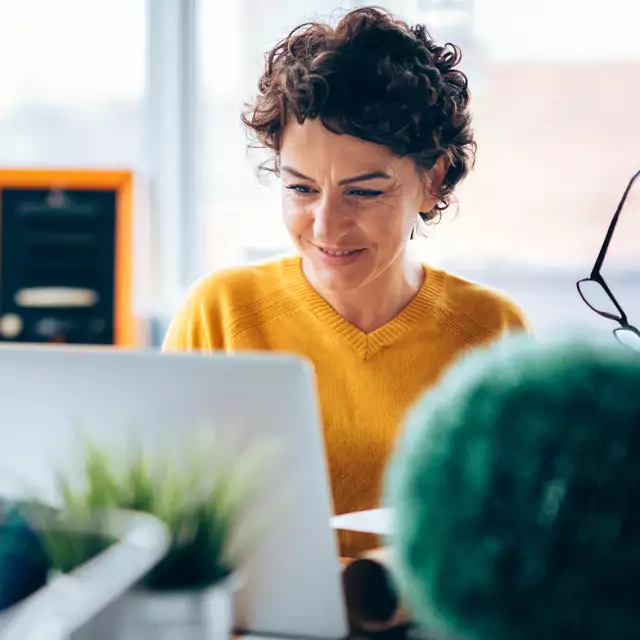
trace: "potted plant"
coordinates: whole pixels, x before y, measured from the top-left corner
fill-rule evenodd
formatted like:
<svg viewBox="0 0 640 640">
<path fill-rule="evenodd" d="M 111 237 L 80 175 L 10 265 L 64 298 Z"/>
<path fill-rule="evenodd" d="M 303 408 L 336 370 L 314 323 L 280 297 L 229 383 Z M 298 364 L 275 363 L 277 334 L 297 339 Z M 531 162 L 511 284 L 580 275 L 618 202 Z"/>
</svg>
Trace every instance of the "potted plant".
<svg viewBox="0 0 640 640">
<path fill-rule="evenodd" d="M 112 452 L 87 439 L 83 442 L 81 474 L 57 474 L 60 517 L 71 523 L 83 513 L 102 514 L 114 509 L 148 513 L 156 517 L 167 526 L 170 538 L 168 552 L 130 591 L 104 610 L 74 637 L 78 640 L 104 638 L 124 640 L 141 638 L 195 640 L 228 638 L 233 628 L 233 600 L 240 580 L 238 571 L 243 559 L 261 530 L 255 523 L 248 523 L 247 516 L 260 488 L 268 449 L 263 446 L 232 452 L 198 438 L 188 444 L 167 442 L 165 449 L 152 455 L 142 447 L 120 447 Z M 98 551 L 108 540 L 83 538 L 81 545 L 68 537 L 47 535 L 45 541 L 54 569 L 64 573 Z M 101 531 L 100 522 L 96 522 L 93 530 Z"/>
<path fill-rule="evenodd" d="M 112 510 L 90 513 L 64 514 L 59 510 L 37 502 L 3 500 L 3 517 L 0 527 L 0 636 L 3 640 L 22 640 L 42 634 L 66 638 L 124 593 L 153 567 L 164 555 L 168 547 L 169 537 L 167 527 L 159 520 L 149 514 Z M 52 571 L 51 552 L 56 550 L 65 563 L 66 572 Z"/>
</svg>

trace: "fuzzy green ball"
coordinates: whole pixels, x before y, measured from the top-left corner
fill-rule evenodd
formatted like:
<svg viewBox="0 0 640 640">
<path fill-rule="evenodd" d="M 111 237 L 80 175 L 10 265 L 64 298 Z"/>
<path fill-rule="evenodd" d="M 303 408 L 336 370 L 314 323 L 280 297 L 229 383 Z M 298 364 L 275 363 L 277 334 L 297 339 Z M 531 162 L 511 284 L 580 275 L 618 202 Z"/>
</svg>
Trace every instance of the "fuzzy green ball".
<svg viewBox="0 0 640 640">
<path fill-rule="evenodd" d="M 387 474 L 387 504 L 396 510 L 397 523 L 390 542 L 396 549 L 399 581 L 415 618 L 426 627 L 468 640 L 531 640 L 535 639 L 628 640 L 640 638 L 640 355 L 615 344 L 600 345 L 574 341 L 542 345 L 519 337 L 468 355 L 414 407 Z"/>
</svg>

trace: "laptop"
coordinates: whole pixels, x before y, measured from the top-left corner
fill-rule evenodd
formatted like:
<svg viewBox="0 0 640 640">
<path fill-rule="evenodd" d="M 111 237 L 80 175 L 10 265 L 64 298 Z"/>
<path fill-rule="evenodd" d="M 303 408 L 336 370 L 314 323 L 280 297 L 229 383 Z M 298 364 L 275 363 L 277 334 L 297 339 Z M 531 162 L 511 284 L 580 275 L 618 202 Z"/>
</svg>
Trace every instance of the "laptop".
<svg viewBox="0 0 640 640">
<path fill-rule="evenodd" d="M 53 492 L 52 471 L 62 465 L 72 466 L 78 446 L 78 426 L 93 439 L 106 444 L 122 444 L 130 433 L 149 451 L 166 446 L 167 439 L 187 440 L 191 431 L 211 429 L 220 442 L 276 444 L 277 464 L 265 487 L 262 507 L 275 514 L 245 567 L 245 582 L 237 601 L 237 624 L 244 632 L 256 635 L 301 636 L 332 639 L 344 637 L 347 633 L 337 541 L 331 523 L 332 505 L 312 367 L 297 356 L 271 353 L 226 355 L 180 354 L 65 347 L 5 346 L 0 352 L 0 495 L 22 497 L 26 479 L 30 486 Z"/>
</svg>

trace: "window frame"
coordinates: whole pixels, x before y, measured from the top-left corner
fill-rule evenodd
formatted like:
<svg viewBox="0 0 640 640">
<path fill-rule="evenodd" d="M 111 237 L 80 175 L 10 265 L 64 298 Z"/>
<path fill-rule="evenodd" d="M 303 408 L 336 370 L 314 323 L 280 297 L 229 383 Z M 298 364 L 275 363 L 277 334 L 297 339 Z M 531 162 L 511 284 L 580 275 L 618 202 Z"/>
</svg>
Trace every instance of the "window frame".
<svg viewBox="0 0 640 640">
<path fill-rule="evenodd" d="M 147 65 L 145 98 L 146 128 L 144 136 L 146 157 L 144 165 L 147 176 L 141 176 L 150 212 L 149 239 L 150 281 L 150 299 L 156 311 L 171 314 L 180 303 L 185 291 L 200 272 L 201 257 L 198 246 L 200 174 L 202 170 L 200 140 L 201 136 L 200 97 L 201 90 L 198 19 L 200 14 L 200 0 L 147 0 Z"/>
</svg>

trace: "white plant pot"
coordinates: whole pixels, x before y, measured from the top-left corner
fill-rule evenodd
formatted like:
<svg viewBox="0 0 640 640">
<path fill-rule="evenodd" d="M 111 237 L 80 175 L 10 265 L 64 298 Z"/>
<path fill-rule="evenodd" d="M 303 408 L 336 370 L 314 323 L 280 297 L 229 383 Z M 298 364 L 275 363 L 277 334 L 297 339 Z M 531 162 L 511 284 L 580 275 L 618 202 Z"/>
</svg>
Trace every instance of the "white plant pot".
<svg viewBox="0 0 640 640">
<path fill-rule="evenodd" d="M 102 612 L 80 631 L 72 635 L 72 640 L 141 640 L 149 638 L 155 640 L 228 640 L 233 633 L 234 621 L 234 596 L 237 589 L 237 580 L 232 577 L 209 588 L 196 591 L 156 591 L 134 588 Z"/>
</svg>

